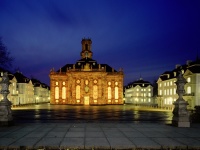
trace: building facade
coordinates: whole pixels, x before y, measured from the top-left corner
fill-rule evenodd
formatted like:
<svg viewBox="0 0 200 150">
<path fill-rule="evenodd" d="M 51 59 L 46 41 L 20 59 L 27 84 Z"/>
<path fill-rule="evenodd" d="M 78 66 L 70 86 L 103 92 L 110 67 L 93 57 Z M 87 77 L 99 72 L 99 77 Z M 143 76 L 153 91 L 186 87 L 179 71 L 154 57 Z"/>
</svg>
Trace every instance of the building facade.
<svg viewBox="0 0 200 150">
<path fill-rule="evenodd" d="M 125 93 L 124 91 L 125 97 L 125 103 L 127 104 L 142 105 L 146 105 L 146 106 L 150 105 L 154 105 L 155 103 L 153 95 L 153 87 L 151 83 L 147 81 L 144 81 L 141 77 L 140 80 L 135 81 L 130 83 L 126 86 L 125 87 Z"/>
<path fill-rule="evenodd" d="M 174 105 L 173 106 L 173 102 L 177 100 L 178 96 L 176 92 L 176 89 L 177 87 L 175 83 L 177 77 L 180 72 L 182 73 L 187 82 L 185 85 L 185 93 L 183 97 L 188 103 L 188 109 L 195 109 L 193 108 L 197 105 L 200 105 L 200 60 L 198 59 L 195 61 L 187 61 L 186 64 L 182 65 L 176 65 L 176 67 L 175 69 L 171 71 L 167 71 L 160 75 L 158 81 L 157 79 L 158 87 L 158 93 L 157 102 L 159 107 L 164 108 L 169 108 L 173 109 Z"/>
<path fill-rule="evenodd" d="M 82 58 L 74 64 L 67 64 L 61 68 L 57 71 L 51 70 L 49 75 L 50 79 L 50 87 L 51 91 L 50 102 L 52 104 L 62 104 L 83 105 L 95 105 L 118 104 L 123 104 L 123 72 L 121 68 L 119 71 L 117 71 L 106 64 L 98 64 L 97 61 L 92 59 L 93 53 L 91 49 L 92 42 L 91 39 L 82 39 L 82 50 L 80 54 Z"/>
<path fill-rule="evenodd" d="M 0 73 L 1 71 L 0 78 L 0 82 L 3 74 L 3 72 L 8 72 L 9 81 L 10 81 L 9 89 L 10 93 L 8 94 L 8 98 L 11 102 L 13 106 L 17 106 L 22 105 L 39 103 L 48 102 L 50 101 L 50 91 L 49 87 L 45 84 L 37 80 L 37 85 L 32 81 L 36 81 L 34 79 L 30 79 L 19 72 L 17 72 L 13 74 L 12 73 L 2 69 L 1 67 L 0 69 Z M 4 98 L 3 97 L 0 93 L 0 100 Z M 0 88 L 1 90 L 1 85 Z"/>
</svg>

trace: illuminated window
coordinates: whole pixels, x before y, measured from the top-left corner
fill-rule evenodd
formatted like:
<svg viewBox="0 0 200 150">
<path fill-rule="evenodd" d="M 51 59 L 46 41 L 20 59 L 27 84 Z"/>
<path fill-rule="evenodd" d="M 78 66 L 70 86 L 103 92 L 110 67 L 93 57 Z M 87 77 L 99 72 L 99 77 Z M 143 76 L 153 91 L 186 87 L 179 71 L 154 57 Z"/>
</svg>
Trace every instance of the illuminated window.
<svg viewBox="0 0 200 150">
<path fill-rule="evenodd" d="M 143 90 L 146 91 L 146 89 Z"/>
<path fill-rule="evenodd" d="M 169 82 L 167 82 L 167 86 L 169 86 Z"/>
<path fill-rule="evenodd" d="M 176 88 L 174 88 L 174 96 L 176 93 Z"/>
<path fill-rule="evenodd" d="M 166 83 L 164 83 L 164 86 L 166 86 Z"/>
<path fill-rule="evenodd" d="M 164 95 L 166 95 L 166 90 L 164 90 Z"/>
<path fill-rule="evenodd" d="M 170 95 L 172 95 L 172 89 L 170 89 Z"/>
<path fill-rule="evenodd" d="M 97 85 L 94 85 L 93 88 L 93 98 L 96 99 L 98 98 L 98 89 Z"/>
<path fill-rule="evenodd" d="M 138 92 L 137 94 L 136 92 L 136 96 L 139 96 Z"/>
<path fill-rule="evenodd" d="M 62 99 L 66 99 L 66 87 L 62 87 Z"/>
<path fill-rule="evenodd" d="M 80 85 L 77 85 L 76 88 L 76 99 L 80 99 Z"/>
<path fill-rule="evenodd" d="M 191 94 L 191 87 L 189 85 L 187 88 L 187 94 Z"/>
<path fill-rule="evenodd" d="M 170 81 L 170 85 L 172 85 L 172 81 Z"/>
<path fill-rule="evenodd" d="M 151 91 L 151 89 L 148 89 L 148 91 Z"/>
<path fill-rule="evenodd" d="M 108 87 L 108 99 L 111 99 L 112 98 L 111 91 L 111 87 Z"/>
<path fill-rule="evenodd" d="M 115 87 L 115 99 L 118 99 L 118 87 Z"/>
<path fill-rule="evenodd" d="M 146 97 L 146 93 L 144 93 L 144 97 Z"/>
<path fill-rule="evenodd" d="M 63 82 L 63 85 L 65 85 L 65 82 Z"/>
<path fill-rule="evenodd" d="M 159 95 L 162 95 L 162 90 L 160 90 L 159 93 Z"/>
<path fill-rule="evenodd" d="M 56 85 L 58 85 L 58 82 L 56 82 Z"/>
<path fill-rule="evenodd" d="M 167 95 L 169 95 L 169 89 L 167 89 Z"/>
<path fill-rule="evenodd" d="M 151 97 L 151 93 L 148 93 L 148 96 Z"/>
<path fill-rule="evenodd" d="M 189 83 L 191 82 L 191 78 L 189 76 L 187 79 L 188 84 Z"/>
<path fill-rule="evenodd" d="M 161 87 L 162 85 L 160 82 L 159 86 Z"/>
<path fill-rule="evenodd" d="M 137 91 L 139 91 L 139 89 L 137 87 Z"/>
<path fill-rule="evenodd" d="M 151 102 L 151 99 L 149 97 L 148 102 Z"/>
<path fill-rule="evenodd" d="M 55 99 L 59 99 L 59 87 L 55 87 Z"/>
</svg>

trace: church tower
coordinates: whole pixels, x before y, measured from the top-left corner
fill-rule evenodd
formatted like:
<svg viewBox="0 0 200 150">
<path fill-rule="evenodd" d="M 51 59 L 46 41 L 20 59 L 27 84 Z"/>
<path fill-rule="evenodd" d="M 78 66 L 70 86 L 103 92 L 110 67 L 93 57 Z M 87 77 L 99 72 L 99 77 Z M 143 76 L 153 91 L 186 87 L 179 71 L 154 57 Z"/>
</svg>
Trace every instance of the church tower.
<svg viewBox="0 0 200 150">
<path fill-rule="evenodd" d="M 84 58 L 88 58 L 92 59 L 92 56 L 93 54 L 91 50 L 91 46 L 92 42 L 91 39 L 87 38 L 89 39 L 84 39 L 86 38 L 82 39 L 81 43 L 82 45 L 82 49 L 81 56 L 82 60 Z"/>
</svg>

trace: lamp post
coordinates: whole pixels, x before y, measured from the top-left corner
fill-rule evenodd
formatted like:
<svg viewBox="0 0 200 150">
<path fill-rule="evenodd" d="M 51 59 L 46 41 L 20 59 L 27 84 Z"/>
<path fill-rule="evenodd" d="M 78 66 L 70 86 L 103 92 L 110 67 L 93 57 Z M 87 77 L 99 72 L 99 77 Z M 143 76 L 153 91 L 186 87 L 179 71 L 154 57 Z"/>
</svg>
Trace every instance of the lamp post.
<svg viewBox="0 0 200 150">
<path fill-rule="evenodd" d="M 187 109 L 188 102 L 186 102 L 183 98 L 184 92 L 185 94 L 184 86 L 187 82 L 183 76 L 181 72 L 179 72 L 179 75 L 177 77 L 177 81 L 175 82 L 177 86 L 177 88 L 176 92 L 178 95 L 179 96 L 177 100 L 173 103 L 175 106 L 173 112 L 174 115 L 172 119 L 172 125 L 179 127 L 190 127 L 189 114 L 188 110 Z"/>
<path fill-rule="evenodd" d="M 2 80 L 0 82 L 1 87 L 2 87 L 0 91 L 0 95 L 1 94 L 3 95 L 3 99 L 0 102 L 0 124 L 3 125 L 11 125 L 13 122 L 13 120 L 11 108 L 12 103 L 7 99 L 7 95 L 10 93 L 8 88 L 9 88 L 10 83 L 9 80 L 7 72 L 5 72 L 4 74 L 3 72 Z"/>
</svg>

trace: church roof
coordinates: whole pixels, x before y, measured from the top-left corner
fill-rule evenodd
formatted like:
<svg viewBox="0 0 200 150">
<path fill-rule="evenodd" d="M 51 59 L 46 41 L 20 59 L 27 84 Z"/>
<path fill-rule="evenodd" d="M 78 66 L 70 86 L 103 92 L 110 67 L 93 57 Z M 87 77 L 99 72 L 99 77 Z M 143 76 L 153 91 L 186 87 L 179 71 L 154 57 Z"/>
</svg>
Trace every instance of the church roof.
<svg viewBox="0 0 200 150">
<path fill-rule="evenodd" d="M 74 64 L 67 64 L 62 67 L 58 70 L 56 71 L 59 72 L 65 72 L 69 69 L 74 69 L 72 68 L 77 69 L 81 69 L 87 64 L 89 64 L 92 69 L 99 69 L 99 65 L 102 69 L 103 66 L 106 70 L 106 72 L 112 72 L 113 70 L 113 68 L 107 64 L 98 64 L 97 61 L 90 58 L 84 58 L 79 60 Z M 115 69 L 114 72 L 117 72 Z"/>
</svg>

